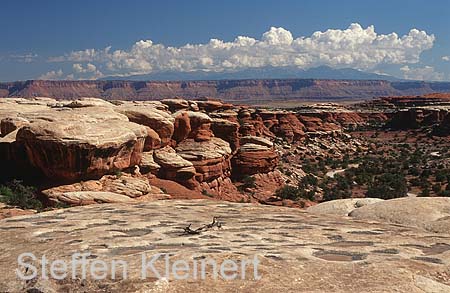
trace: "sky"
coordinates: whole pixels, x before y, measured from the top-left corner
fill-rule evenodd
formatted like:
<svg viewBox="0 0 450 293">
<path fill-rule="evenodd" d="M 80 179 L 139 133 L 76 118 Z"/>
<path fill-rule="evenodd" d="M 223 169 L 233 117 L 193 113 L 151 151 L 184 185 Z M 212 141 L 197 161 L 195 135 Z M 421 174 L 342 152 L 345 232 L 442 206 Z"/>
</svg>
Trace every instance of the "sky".
<svg viewBox="0 0 450 293">
<path fill-rule="evenodd" d="M 228 1 L 184 0 L 147 1 L 141 0 L 89 0 L 66 1 L 56 0 L 2 0 L 0 23 L 0 81 L 9 81 L 35 79 L 95 79 L 110 76 L 125 77 L 135 75 L 163 72 L 188 72 L 195 71 L 218 72 L 232 72 L 252 68 L 295 66 L 304 69 L 325 65 L 335 68 L 351 68 L 408 79 L 421 80 L 450 81 L 450 0 L 365 0 L 333 0 L 280 0 Z"/>
</svg>

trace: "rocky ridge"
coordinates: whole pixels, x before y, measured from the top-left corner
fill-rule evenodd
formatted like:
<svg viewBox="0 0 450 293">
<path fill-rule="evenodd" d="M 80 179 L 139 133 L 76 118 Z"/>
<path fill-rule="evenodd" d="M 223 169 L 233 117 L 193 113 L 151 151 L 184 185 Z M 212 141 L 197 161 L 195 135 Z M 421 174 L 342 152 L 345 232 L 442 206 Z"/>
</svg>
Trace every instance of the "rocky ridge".
<svg viewBox="0 0 450 293">
<path fill-rule="evenodd" d="M 244 80 L 189 81 L 58 81 L 38 80 L 22 81 L 6 83 L 0 83 L 0 97 L 32 97 L 43 96 L 61 99 L 78 99 L 84 97 L 92 97 L 113 100 L 157 100 L 169 98 L 176 96 L 184 97 L 188 99 L 198 99 L 204 97 L 211 97 L 228 101 L 244 101 L 253 102 L 257 100 L 261 101 L 311 99 L 321 100 L 326 99 L 333 100 L 348 99 L 352 100 L 359 99 L 369 99 L 382 96 L 419 95 L 437 92 L 450 92 L 450 83 L 416 82 L 392 82 L 380 80 L 331 80 L 309 79 L 269 79 L 255 80 L 255 79 Z"/>
<path fill-rule="evenodd" d="M 290 155 L 320 155 L 322 149 L 332 149 L 336 155 L 350 147 L 355 151 L 366 146 L 350 137 L 345 131 L 374 123 L 388 127 L 420 127 L 427 126 L 435 133 L 447 135 L 449 114 L 447 104 L 448 95 L 440 94 L 422 98 L 421 106 L 411 106 L 409 97 L 385 98 L 368 103 L 346 106 L 330 103 L 300 106 L 291 110 L 255 108 L 247 106 L 236 106 L 216 100 L 189 101 L 182 99 L 168 99 L 160 101 L 118 101 L 110 102 L 94 98 L 84 98 L 73 101 L 60 101 L 48 98 L 19 99 L 0 99 L 0 143 L 2 167 L 0 171 L 4 178 L 17 177 L 41 178 L 51 188 L 63 184 L 75 184 L 87 180 L 99 180 L 102 176 L 125 172 L 138 177 L 141 173 L 148 177 L 156 176 L 162 179 L 172 180 L 189 188 L 218 198 L 236 201 L 266 201 L 271 197 L 248 197 L 237 190 L 235 180 L 239 181 L 253 175 L 272 186 L 269 190 L 274 190 L 283 185 L 286 180 L 295 182 L 304 176 L 300 167 L 288 166 L 291 178 L 272 174 L 279 167 L 280 157 L 287 161 Z M 73 204 L 76 198 L 85 196 L 91 201 L 94 194 L 99 196 L 98 202 L 109 202 L 105 194 L 91 193 L 95 190 L 77 190 L 76 192 L 90 191 L 90 195 L 77 193 L 73 200 L 66 196 L 55 197 Z M 251 192 L 267 194 L 262 190 Z"/>
</svg>

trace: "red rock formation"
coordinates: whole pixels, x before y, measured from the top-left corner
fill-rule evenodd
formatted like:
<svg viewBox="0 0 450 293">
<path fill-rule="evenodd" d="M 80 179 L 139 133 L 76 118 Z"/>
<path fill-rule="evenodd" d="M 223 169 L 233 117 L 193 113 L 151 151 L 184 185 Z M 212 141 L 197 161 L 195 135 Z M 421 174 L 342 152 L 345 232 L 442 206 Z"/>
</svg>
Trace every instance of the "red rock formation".
<svg viewBox="0 0 450 293">
<path fill-rule="evenodd" d="M 227 120 L 219 118 L 213 118 L 211 128 L 215 136 L 224 140 L 229 143 L 231 148 L 234 153 L 239 147 L 239 124 L 235 122 L 231 122 Z"/>
<path fill-rule="evenodd" d="M 199 112 L 188 111 L 187 113 L 189 117 L 191 129 L 191 131 L 188 136 L 188 138 L 191 138 L 197 141 L 206 141 L 210 140 L 213 135 L 212 131 L 211 130 L 211 122 L 212 122 L 211 118 L 207 115 L 203 113 Z"/>
<path fill-rule="evenodd" d="M 191 131 L 191 127 L 190 120 L 189 116 L 187 112 L 181 112 L 175 117 L 174 128 L 174 132 L 172 136 L 172 139 L 177 143 L 181 142 L 182 140 L 186 139 Z"/>
<path fill-rule="evenodd" d="M 111 172 L 128 168 L 140 163 L 147 131 L 145 127 L 130 122 L 118 120 L 98 121 L 94 123 L 82 123 L 75 121 L 67 121 L 39 122 L 21 128 L 17 133 L 16 140 L 25 146 L 29 161 L 49 178 L 65 181 L 73 181 L 98 177 Z"/>
<path fill-rule="evenodd" d="M 320 131 L 325 132 L 339 130 L 342 128 L 340 126 L 334 123 L 325 122 L 319 117 L 314 116 L 316 115 L 310 115 L 302 113 L 303 114 L 297 114 L 298 119 L 300 120 L 305 127 L 307 132 L 316 132 Z"/>
<path fill-rule="evenodd" d="M 183 158 L 177 154 L 173 148 L 167 146 L 165 147 L 154 151 L 154 162 L 158 164 L 160 167 L 158 175 L 160 178 L 172 180 L 180 183 L 192 189 L 198 188 L 198 183 L 194 177 L 197 173 L 195 168 L 191 162 Z"/>
<path fill-rule="evenodd" d="M 108 175 L 103 177 L 99 180 L 84 181 L 68 185 L 64 185 L 48 189 L 41 192 L 51 204 L 63 203 L 73 205 L 84 205 L 100 203 L 130 202 L 145 201 L 159 199 L 166 199 L 171 197 L 163 193 L 159 188 L 151 186 L 148 182 L 147 178 L 139 175 L 133 176 L 124 173 L 120 176 Z"/>
<path fill-rule="evenodd" d="M 267 128 L 278 137 L 284 138 L 287 142 L 291 142 L 300 140 L 304 135 L 305 126 L 299 121 L 295 114 L 285 111 L 278 111 L 268 116 L 271 117 L 266 120 L 265 117 L 264 112 L 260 113 L 261 116 Z"/>
<path fill-rule="evenodd" d="M 386 124 L 386 127 L 399 130 L 414 129 L 420 128 L 424 127 L 432 129 L 432 133 L 436 135 L 444 136 L 448 135 L 449 131 L 448 131 L 450 123 L 450 114 L 448 110 L 428 108 L 409 108 L 411 109 L 397 111 Z"/>
<path fill-rule="evenodd" d="M 139 124 L 147 126 L 157 132 L 161 141 L 161 147 L 169 144 L 174 131 L 174 120 L 170 114 L 158 109 L 154 105 L 132 104 L 124 104 L 113 109 L 127 116 L 130 121 Z"/>
<path fill-rule="evenodd" d="M 271 137 L 275 136 L 266 126 L 263 120 L 259 114 L 253 112 L 253 113 L 246 109 L 242 109 L 239 113 L 240 128 L 239 131 L 242 136 L 254 136 Z"/>
<path fill-rule="evenodd" d="M 176 149 L 175 149 L 178 155 L 192 163 L 196 171 L 195 177 L 198 182 L 209 182 L 220 177 L 229 177 L 231 173 L 230 165 L 231 150 L 228 143 L 219 138 L 212 138 L 207 141 L 196 141 L 192 139 L 187 139 L 177 145 Z"/>
<path fill-rule="evenodd" d="M 179 96 L 189 99 L 208 97 L 230 101 L 259 99 L 257 100 L 319 99 L 328 98 L 332 100 L 337 98 L 358 99 L 370 99 L 375 96 L 395 96 L 450 91 L 450 83 L 404 82 L 373 81 L 359 80 L 324 80 L 302 79 L 270 79 L 266 80 L 228 80 L 206 81 L 77 81 L 44 81 L 38 80 L 22 82 L 0 83 L 0 97 L 24 97 L 45 96 L 60 99 L 76 99 L 82 97 L 92 97 L 116 100 L 157 100 Z"/>
<path fill-rule="evenodd" d="M 269 146 L 271 142 L 261 138 L 255 137 L 253 140 L 241 141 L 243 143 L 232 160 L 233 172 L 233 177 L 238 178 L 242 178 L 248 175 L 251 175 L 259 173 L 267 173 L 273 171 L 278 164 L 279 158 L 278 154 Z"/>
</svg>

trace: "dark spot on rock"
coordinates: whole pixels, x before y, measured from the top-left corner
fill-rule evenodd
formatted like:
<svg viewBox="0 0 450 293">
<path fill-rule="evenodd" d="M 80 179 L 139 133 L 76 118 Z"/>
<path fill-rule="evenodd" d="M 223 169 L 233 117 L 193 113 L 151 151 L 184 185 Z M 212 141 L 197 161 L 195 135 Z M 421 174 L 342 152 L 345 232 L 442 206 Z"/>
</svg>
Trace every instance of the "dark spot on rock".
<svg viewBox="0 0 450 293">
<path fill-rule="evenodd" d="M 115 255 L 129 255 L 141 253 L 147 251 L 153 250 L 154 248 L 154 246 L 150 245 L 146 246 L 142 246 L 130 247 L 122 247 L 114 248 L 110 250 L 110 254 Z"/>
<path fill-rule="evenodd" d="M 143 228 L 145 229 L 139 229 L 121 230 L 115 229 L 110 231 L 123 233 L 127 235 L 129 237 L 137 237 L 146 235 L 152 233 L 153 230 Z"/>
<path fill-rule="evenodd" d="M 387 254 L 399 254 L 400 252 L 399 250 L 395 249 L 379 249 L 381 250 L 376 250 L 372 251 L 372 253 Z"/>
<path fill-rule="evenodd" d="M 334 242 L 327 245 L 341 247 L 345 247 L 364 246 L 373 246 L 374 244 L 373 242 L 369 241 L 337 241 L 339 242 Z"/>
<path fill-rule="evenodd" d="M 429 247 L 422 248 L 423 253 L 427 255 L 430 255 L 441 254 L 445 252 L 450 250 L 450 246 L 449 244 L 441 243 L 436 243 L 438 244 L 434 244 Z"/>
<path fill-rule="evenodd" d="M 68 245 L 73 244 L 84 242 L 82 241 L 84 240 L 77 239 L 73 239 L 75 240 L 71 240 L 64 243 L 66 244 L 70 244 Z"/>
<path fill-rule="evenodd" d="M 315 256 L 324 260 L 331 261 L 347 261 L 345 262 L 364 260 L 367 256 L 367 254 L 358 253 L 354 252 L 340 251 L 335 251 L 321 250 L 323 251 L 318 251 L 313 254 Z"/>
<path fill-rule="evenodd" d="M 345 239 L 340 235 L 331 235 L 329 236 L 326 237 L 330 240 L 337 241 L 342 241 Z"/>
<path fill-rule="evenodd" d="M 439 264 L 443 264 L 443 261 L 441 259 L 428 257 L 414 257 L 411 259 L 415 260 L 427 262 L 432 263 Z"/>
<path fill-rule="evenodd" d="M 383 232 L 377 231 L 350 231 L 346 233 L 352 234 L 363 235 L 379 235 L 383 234 Z"/>
</svg>

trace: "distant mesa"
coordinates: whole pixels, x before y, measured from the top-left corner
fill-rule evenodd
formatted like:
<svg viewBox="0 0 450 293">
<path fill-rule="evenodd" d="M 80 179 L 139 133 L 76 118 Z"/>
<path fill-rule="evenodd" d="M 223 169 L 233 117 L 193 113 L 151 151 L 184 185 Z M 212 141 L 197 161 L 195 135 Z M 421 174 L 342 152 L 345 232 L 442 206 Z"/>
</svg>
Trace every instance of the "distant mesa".
<svg viewBox="0 0 450 293">
<path fill-rule="evenodd" d="M 23 97 L 27 98 L 44 96 L 59 99 L 76 99 L 84 97 L 92 97 L 110 100 L 159 100 L 178 96 L 191 100 L 206 97 L 242 103 L 251 103 L 263 101 L 310 100 L 362 100 L 385 96 L 413 96 L 443 92 L 450 92 L 450 82 L 435 82 L 368 80 L 292 79 L 247 79 L 245 80 L 161 81 L 50 81 L 36 80 L 0 83 L 0 97 Z"/>
</svg>

